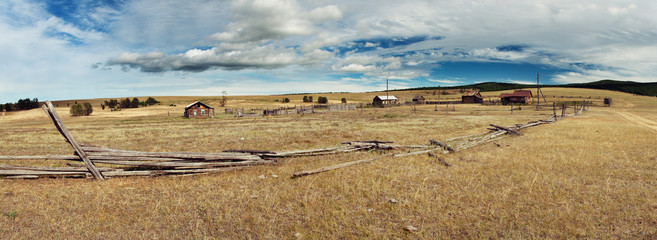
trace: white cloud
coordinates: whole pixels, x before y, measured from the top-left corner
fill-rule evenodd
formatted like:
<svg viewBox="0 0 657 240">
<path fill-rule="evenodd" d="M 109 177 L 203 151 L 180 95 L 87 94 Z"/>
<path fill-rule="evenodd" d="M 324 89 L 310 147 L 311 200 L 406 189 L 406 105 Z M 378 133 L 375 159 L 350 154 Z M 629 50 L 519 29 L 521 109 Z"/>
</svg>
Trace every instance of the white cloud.
<svg viewBox="0 0 657 240">
<path fill-rule="evenodd" d="M 445 84 L 450 85 L 462 84 L 464 82 L 460 80 L 444 79 L 426 79 L 429 81 L 434 82 L 441 83 Z"/>
</svg>

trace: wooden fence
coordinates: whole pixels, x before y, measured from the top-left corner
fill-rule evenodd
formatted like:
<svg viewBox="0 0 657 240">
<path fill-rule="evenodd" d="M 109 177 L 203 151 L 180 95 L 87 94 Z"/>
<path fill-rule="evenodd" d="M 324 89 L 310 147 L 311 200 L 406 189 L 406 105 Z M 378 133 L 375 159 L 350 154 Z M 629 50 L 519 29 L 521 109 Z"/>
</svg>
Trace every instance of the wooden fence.
<svg viewBox="0 0 657 240">
<path fill-rule="evenodd" d="M 236 117 L 245 117 L 268 116 L 276 116 L 296 114 L 310 114 L 343 111 L 356 110 L 358 107 L 363 108 L 364 104 L 327 104 L 311 105 L 307 106 L 301 105 L 287 106 L 269 109 L 270 108 L 243 109 L 245 108 L 225 109 L 225 114 L 235 114 Z"/>
</svg>

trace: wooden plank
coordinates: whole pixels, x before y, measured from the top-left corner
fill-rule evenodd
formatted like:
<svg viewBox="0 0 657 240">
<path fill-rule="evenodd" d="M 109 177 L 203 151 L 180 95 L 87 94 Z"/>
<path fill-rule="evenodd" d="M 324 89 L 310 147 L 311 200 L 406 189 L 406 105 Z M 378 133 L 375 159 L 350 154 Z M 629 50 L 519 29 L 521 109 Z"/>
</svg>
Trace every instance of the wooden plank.
<svg viewBox="0 0 657 240">
<path fill-rule="evenodd" d="M 81 159 L 77 156 L 69 155 L 37 155 L 33 156 L 0 156 L 0 160 L 79 160 Z"/>
<path fill-rule="evenodd" d="M 343 163 L 331 166 L 324 167 L 312 170 L 311 170 L 296 172 L 293 174 L 292 178 L 296 178 L 309 175 L 328 171 L 346 167 L 358 164 L 367 163 L 379 159 L 386 157 L 392 156 L 395 154 L 386 154 L 384 155 L 383 155 L 372 158 L 360 160 L 348 162 Z"/>
<path fill-rule="evenodd" d="M 51 119 L 59 131 L 65 138 L 75 150 L 80 158 L 82 159 L 90 173 L 98 180 L 100 181 L 104 180 L 102 173 L 98 170 L 88 157 L 81 147 L 74 138 L 65 126 L 61 120 L 61 119 L 55 110 L 54 107 L 50 101 L 46 101 L 46 102 L 43 106 L 44 110 Z"/>
<path fill-rule="evenodd" d="M 428 156 L 436 158 L 437 160 L 441 162 L 444 166 L 449 167 L 452 165 L 450 164 L 442 158 L 434 154 L 430 153 L 428 153 Z"/>
<path fill-rule="evenodd" d="M 238 166 L 259 165 L 272 163 L 272 161 L 266 161 L 262 160 L 254 161 L 227 162 L 148 162 L 126 161 L 102 160 L 94 160 L 95 163 L 99 163 L 119 165 L 134 166 L 159 167 L 175 167 L 198 168 L 203 168 L 226 167 Z"/>
<path fill-rule="evenodd" d="M 441 147 L 450 152 L 455 152 L 455 150 L 446 144 L 442 143 L 432 139 L 429 139 L 429 140 L 432 145 L 436 145 Z"/>
<path fill-rule="evenodd" d="M 512 129 L 504 127 L 491 124 L 490 125 L 490 126 L 506 131 L 520 136 L 524 134 Z"/>
<path fill-rule="evenodd" d="M 88 169 L 84 168 L 64 167 L 46 167 L 26 166 L 22 166 L 4 165 L 0 165 L 0 170 L 29 170 L 40 171 L 61 172 L 82 172 L 87 173 Z M 103 172 L 104 171 L 113 171 L 117 169 L 107 168 L 99 168 L 99 171 Z"/>
</svg>

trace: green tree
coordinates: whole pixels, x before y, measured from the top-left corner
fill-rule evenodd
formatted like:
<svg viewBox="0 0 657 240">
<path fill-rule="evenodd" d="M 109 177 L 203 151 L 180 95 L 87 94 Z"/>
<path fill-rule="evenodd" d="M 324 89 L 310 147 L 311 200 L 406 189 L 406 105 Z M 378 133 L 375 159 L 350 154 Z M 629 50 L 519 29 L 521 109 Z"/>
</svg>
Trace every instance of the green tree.
<svg viewBox="0 0 657 240">
<path fill-rule="evenodd" d="M 121 107 L 119 108 L 126 109 L 131 107 L 131 102 L 129 98 L 125 98 L 127 99 L 123 99 L 120 103 L 119 106 Z"/>
<path fill-rule="evenodd" d="M 139 100 L 137 98 L 133 98 L 130 105 L 131 108 L 138 108 L 139 106 Z"/>
<path fill-rule="evenodd" d="M 290 99 L 286 97 L 287 98 L 284 98 L 282 102 L 285 103 L 289 103 L 290 101 Z"/>
<path fill-rule="evenodd" d="M 147 105 L 154 105 L 158 103 L 161 103 L 155 99 L 151 97 L 149 97 L 149 99 L 148 97 L 146 101 L 145 101 Z"/>
<path fill-rule="evenodd" d="M 89 114 L 90 116 L 93 111 L 92 105 L 88 102 L 86 102 L 82 104 L 84 112 L 84 115 L 88 116 Z"/>
<path fill-rule="evenodd" d="M 303 102 L 308 102 L 308 96 L 304 96 L 303 98 Z"/>
<path fill-rule="evenodd" d="M 328 101 L 327 97 L 320 96 L 319 98 L 318 96 L 318 103 L 323 104 L 329 103 L 328 102 Z"/>
<path fill-rule="evenodd" d="M 347 103 L 347 102 L 346 98 L 342 98 L 341 101 L 343 103 Z"/>
<path fill-rule="evenodd" d="M 308 102 L 311 102 L 312 104 L 313 100 L 313 96 L 309 96 L 308 98 Z"/>
</svg>

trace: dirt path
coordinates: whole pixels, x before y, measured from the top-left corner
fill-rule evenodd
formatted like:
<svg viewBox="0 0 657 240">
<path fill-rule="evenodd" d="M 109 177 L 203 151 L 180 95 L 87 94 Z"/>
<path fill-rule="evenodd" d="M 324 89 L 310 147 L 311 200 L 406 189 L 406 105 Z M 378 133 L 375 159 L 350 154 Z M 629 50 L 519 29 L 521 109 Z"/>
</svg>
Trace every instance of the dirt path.
<svg viewBox="0 0 657 240">
<path fill-rule="evenodd" d="M 653 131 L 657 131 L 657 122 L 647 119 L 638 115 L 623 111 L 618 111 L 617 114 L 629 121 L 649 128 L 653 130 Z"/>
</svg>

